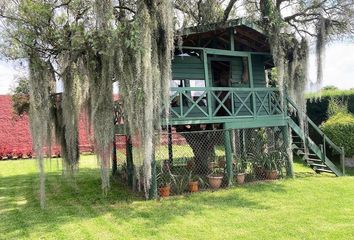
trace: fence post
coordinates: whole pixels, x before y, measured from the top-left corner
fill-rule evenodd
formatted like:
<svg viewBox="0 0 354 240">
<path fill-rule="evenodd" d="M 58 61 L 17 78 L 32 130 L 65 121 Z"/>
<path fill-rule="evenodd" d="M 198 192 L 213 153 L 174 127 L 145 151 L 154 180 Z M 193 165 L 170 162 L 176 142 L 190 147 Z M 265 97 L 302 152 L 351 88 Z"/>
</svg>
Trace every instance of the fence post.
<svg viewBox="0 0 354 240">
<path fill-rule="evenodd" d="M 172 165 L 173 161 L 173 146 L 172 133 L 172 129 L 171 125 L 168 125 L 168 150 L 169 164 Z"/>
<path fill-rule="evenodd" d="M 155 154 L 153 154 L 153 158 L 151 164 L 151 180 L 149 192 L 149 198 L 150 200 L 158 198 L 157 197 L 157 178 L 156 167 Z"/>
<path fill-rule="evenodd" d="M 133 159 L 132 142 L 131 137 L 128 132 L 128 134 L 126 136 L 126 157 L 128 181 L 128 186 L 133 187 L 133 172 L 134 170 Z"/>
<path fill-rule="evenodd" d="M 341 151 L 342 149 L 340 159 L 341 157 L 340 161 L 341 159 L 342 172 L 344 177 L 345 173 L 345 154 L 344 147 L 341 147 Z"/>
<path fill-rule="evenodd" d="M 289 128 L 288 126 L 284 126 L 282 129 L 284 142 L 284 146 L 285 146 L 288 157 L 287 172 L 287 176 L 293 178 L 294 178 L 295 174 L 294 176 L 293 161 L 293 154 L 290 143 L 290 137 Z"/>
<path fill-rule="evenodd" d="M 226 160 L 226 166 L 227 174 L 228 186 L 232 186 L 233 184 L 233 179 L 232 162 L 232 153 L 231 142 L 230 129 L 229 131 L 228 129 L 224 131 L 225 152 Z"/>
</svg>

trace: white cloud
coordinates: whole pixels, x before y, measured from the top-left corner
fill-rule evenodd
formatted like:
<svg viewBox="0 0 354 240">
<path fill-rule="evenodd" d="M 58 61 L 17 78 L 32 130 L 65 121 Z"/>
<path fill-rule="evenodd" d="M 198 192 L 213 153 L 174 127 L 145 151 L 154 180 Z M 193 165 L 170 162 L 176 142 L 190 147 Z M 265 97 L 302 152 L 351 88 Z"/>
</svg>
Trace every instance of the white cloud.
<svg viewBox="0 0 354 240">
<path fill-rule="evenodd" d="M 15 66 L 13 63 L 9 62 L 0 61 L 0 94 L 5 94 L 9 93 L 10 85 L 11 87 L 13 83 L 14 85 L 14 80 L 16 73 L 17 75 L 17 69 L 16 71 Z"/>
<path fill-rule="evenodd" d="M 327 47 L 323 71 L 323 81 L 322 86 L 333 85 L 341 89 L 347 89 L 354 88 L 354 43 L 334 43 Z M 316 70 L 315 57 L 313 53 L 310 57 L 309 72 L 310 81 L 315 82 L 316 76 Z"/>
</svg>

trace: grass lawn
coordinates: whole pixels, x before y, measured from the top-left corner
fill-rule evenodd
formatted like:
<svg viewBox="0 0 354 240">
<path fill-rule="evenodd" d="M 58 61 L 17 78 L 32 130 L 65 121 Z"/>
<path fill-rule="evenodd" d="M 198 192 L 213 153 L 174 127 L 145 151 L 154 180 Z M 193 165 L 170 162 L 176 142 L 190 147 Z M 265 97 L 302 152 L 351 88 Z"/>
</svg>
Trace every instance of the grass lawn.
<svg viewBox="0 0 354 240">
<path fill-rule="evenodd" d="M 143 201 L 117 183 L 113 183 L 112 190 L 107 197 L 101 196 L 99 170 L 94 156 L 86 156 L 82 158 L 80 171 L 77 176 L 76 184 L 62 177 L 61 171 L 57 169 L 56 160 L 52 160 L 51 166 L 47 162 L 47 208 L 43 211 L 39 209 L 38 194 L 38 176 L 34 160 L 5 161 L 0 163 L 0 239 L 197 239 L 344 239 L 354 239 L 354 176 L 337 178 L 327 175 L 317 175 L 300 163 L 295 163 L 298 178 L 258 184 L 252 184 L 214 192 L 205 192 L 183 197 L 177 197 L 161 201 Z"/>
</svg>

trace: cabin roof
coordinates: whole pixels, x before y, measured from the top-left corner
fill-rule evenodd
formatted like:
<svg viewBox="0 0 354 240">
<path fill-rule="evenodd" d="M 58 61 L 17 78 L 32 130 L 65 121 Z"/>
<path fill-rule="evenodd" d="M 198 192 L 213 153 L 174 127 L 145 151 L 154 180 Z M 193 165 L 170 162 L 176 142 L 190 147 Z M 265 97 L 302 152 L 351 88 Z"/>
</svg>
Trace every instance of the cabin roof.
<svg viewBox="0 0 354 240">
<path fill-rule="evenodd" d="M 179 34 L 183 39 L 183 46 L 197 47 L 205 47 L 209 44 L 211 40 L 217 38 L 219 41 L 219 46 L 217 45 L 214 47 L 222 49 L 222 43 L 226 44 L 230 44 L 230 33 L 234 34 L 234 39 L 237 50 L 241 51 L 264 52 L 270 52 L 270 49 L 267 36 L 261 28 L 255 23 L 250 21 L 243 18 L 236 19 L 230 20 L 224 23 L 216 23 L 210 24 L 191 27 L 180 30 Z"/>
</svg>

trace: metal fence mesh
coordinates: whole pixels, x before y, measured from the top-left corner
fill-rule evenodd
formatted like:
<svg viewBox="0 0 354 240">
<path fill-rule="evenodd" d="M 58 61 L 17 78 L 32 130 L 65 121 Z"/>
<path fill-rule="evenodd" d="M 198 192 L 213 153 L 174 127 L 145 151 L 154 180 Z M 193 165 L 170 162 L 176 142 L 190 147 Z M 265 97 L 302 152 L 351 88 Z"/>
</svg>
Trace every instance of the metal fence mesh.
<svg viewBox="0 0 354 240">
<path fill-rule="evenodd" d="M 189 132 L 177 132 L 174 128 L 171 133 L 163 132 L 158 137 L 159 141 L 155 149 L 156 173 L 157 179 L 157 192 L 160 197 L 164 197 L 167 195 L 178 195 L 210 188 L 216 189 L 232 185 L 241 184 L 248 182 L 270 179 L 276 179 L 285 176 L 288 159 L 286 146 L 281 128 L 273 127 L 271 128 L 243 129 L 199 131 Z M 125 146 L 118 149 L 118 163 L 119 175 L 124 181 L 128 181 L 129 169 L 127 162 L 127 157 L 126 144 L 120 144 Z M 140 185 L 135 177 L 132 184 L 136 190 L 141 190 Z M 132 141 L 133 151 L 134 156 L 136 145 Z M 228 142 L 231 149 L 227 151 Z"/>
</svg>

